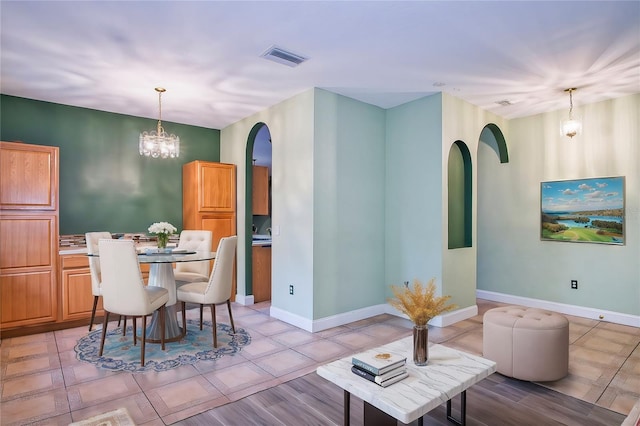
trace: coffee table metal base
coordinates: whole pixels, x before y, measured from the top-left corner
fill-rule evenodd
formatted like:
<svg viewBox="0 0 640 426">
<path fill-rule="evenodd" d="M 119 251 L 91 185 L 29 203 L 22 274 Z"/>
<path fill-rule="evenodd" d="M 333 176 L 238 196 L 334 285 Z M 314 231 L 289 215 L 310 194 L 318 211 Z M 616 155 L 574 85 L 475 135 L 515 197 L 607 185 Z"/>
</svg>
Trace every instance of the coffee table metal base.
<svg viewBox="0 0 640 426">
<path fill-rule="evenodd" d="M 364 404 L 364 425 L 389 426 L 396 426 L 398 420 L 365 401 Z M 449 421 L 459 426 L 466 426 L 466 389 L 460 394 L 461 398 L 460 419 L 457 419 L 452 416 L 452 403 L 451 399 L 446 402 L 446 416 Z M 344 411 L 343 422 L 344 426 L 350 426 L 350 392 L 344 389 Z M 423 417 L 418 418 L 418 426 L 423 426 Z"/>
</svg>

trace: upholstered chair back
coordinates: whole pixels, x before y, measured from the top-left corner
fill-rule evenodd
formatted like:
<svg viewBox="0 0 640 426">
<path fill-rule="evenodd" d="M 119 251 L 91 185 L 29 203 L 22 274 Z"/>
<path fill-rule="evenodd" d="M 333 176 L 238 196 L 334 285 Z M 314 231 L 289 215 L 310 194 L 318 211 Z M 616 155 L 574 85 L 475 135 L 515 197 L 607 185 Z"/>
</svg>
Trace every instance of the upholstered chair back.
<svg viewBox="0 0 640 426">
<path fill-rule="evenodd" d="M 101 280 L 100 259 L 97 257 L 93 257 L 89 256 L 89 262 L 92 290 L 93 296 L 101 296 Z M 90 232 L 85 234 L 86 245 L 88 254 L 98 254 L 99 252 L 98 243 L 100 239 L 111 239 L 112 237 L 111 232 Z"/>
<path fill-rule="evenodd" d="M 223 303 L 230 299 L 232 294 L 233 269 L 237 243 L 237 236 L 230 236 L 221 238 L 216 252 L 216 256 L 213 268 L 205 294 L 204 298 L 208 304 L 218 304 Z"/>
<path fill-rule="evenodd" d="M 106 311 L 128 316 L 138 316 L 143 312 L 152 312 L 149 297 L 145 291 L 143 278 L 140 270 L 134 240 L 114 240 L 100 239 L 99 244 L 99 256 L 102 275 L 102 286 L 103 306 Z"/>
<path fill-rule="evenodd" d="M 183 249 L 191 251 L 197 251 L 212 252 L 212 232 L 204 230 L 183 230 L 180 235 L 178 246 L 179 249 Z M 186 272 L 199 274 L 208 277 L 210 269 L 210 261 L 200 261 L 198 262 L 177 262 L 175 268 L 175 272 Z"/>
</svg>

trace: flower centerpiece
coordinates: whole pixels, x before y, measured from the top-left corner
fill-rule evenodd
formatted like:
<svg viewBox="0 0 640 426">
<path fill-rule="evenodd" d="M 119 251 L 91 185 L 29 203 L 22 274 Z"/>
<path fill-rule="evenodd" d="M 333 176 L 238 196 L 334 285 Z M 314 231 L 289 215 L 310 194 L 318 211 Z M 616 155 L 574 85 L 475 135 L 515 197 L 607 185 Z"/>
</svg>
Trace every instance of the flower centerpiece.
<svg viewBox="0 0 640 426">
<path fill-rule="evenodd" d="M 171 224 L 167 222 L 155 222 L 148 228 L 148 232 L 157 236 L 157 245 L 159 249 L 166 249 L 167 244 L 168 242 L 169 236 L 177 232 L 177 229 Z"/>
<path fill-rule="evenodd" d="M 416 279 L 411 287 L 406 283 L 402 286 L 390 286 L 395 297 L 394 299 L 388 299 L 390 305 L 407 315 L 414 324 L 413 333 L 413 355 L 414 363 L 419 366 L 426 365 L 428 358 L 428 330 L 427 323 L 436 316 L 454 309 L 458 306 L 454 304 L 446 305 L 451 296 L 435 296 L 435 278 L 432 278 L 425 287 Z"/>
</svg>

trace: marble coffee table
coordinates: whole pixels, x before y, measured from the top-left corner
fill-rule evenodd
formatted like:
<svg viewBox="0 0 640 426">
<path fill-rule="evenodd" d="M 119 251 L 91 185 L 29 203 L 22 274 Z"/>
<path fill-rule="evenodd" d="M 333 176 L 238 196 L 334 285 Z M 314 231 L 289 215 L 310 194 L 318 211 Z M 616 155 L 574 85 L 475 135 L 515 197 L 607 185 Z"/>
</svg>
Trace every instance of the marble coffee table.
<svg viewBox="0 0 640 426">
<path fill-rule="evenodd" d="M 497 364 L 490 360 L 437 344 L 429 345 L 428 365 L 421 367 L 415 366 L 412 361 L 412 352 L 413 340 L 410 336 L 377 348 L 382 351 L 396 353 L 407 357 L 407 365 L 408 377 L 385 388 L 351 373 L 352 357 L 350 356 L 319 367 L 317 374 L 342 388 L 344 392 L 344 426 L 349 424 L 351 393 L 365 402 L 364 415 L 365 424 L 383 425 L 388 424 L 396 425 L 396 419 L 406 424 L 418 419 L 421 426 L 423 416 L 443 403 L 447 402 L 447 418 L 456 424 L 464 425 L 466 420 L 466 389 L 495 372 Z M 460 419 L 453 418 L 451 414 L 451 399 L 459 393 L 461 397 Z"/>
</svg>

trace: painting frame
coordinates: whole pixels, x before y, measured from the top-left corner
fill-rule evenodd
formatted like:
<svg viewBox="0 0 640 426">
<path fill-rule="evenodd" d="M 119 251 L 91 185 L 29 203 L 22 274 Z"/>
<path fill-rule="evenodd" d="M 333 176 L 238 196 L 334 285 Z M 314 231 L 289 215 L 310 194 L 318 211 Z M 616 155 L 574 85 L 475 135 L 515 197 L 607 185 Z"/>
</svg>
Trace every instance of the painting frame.
<svg viewBox="0 0 640 426">
<path fill-rule="evenodd" d="M 613 176 L 564 180 L 544 181 L 540 183 L 540 240 L 545 241 L 604 244 L 611 245 L 626 245 L 625 211 L 626 205 L 625 176 Z"/>
</svg>

